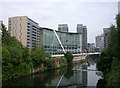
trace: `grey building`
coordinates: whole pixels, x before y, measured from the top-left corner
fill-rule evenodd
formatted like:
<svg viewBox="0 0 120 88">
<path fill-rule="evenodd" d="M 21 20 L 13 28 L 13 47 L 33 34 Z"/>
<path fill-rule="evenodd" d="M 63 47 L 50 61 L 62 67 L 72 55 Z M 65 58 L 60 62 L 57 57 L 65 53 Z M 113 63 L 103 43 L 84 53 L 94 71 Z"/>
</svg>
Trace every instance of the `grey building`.
<svg viewBox="0 0 120 88">
<path fill-rule="evenodd" d="M 1 52 L 2 43 L 1 45 L 2 39 L 2 29 L 1 31 L 3 22 L 4 21 L 0 21 L 0 50 Z"/>
<path fill-rule="evenodd" d="M 36 43 L 39 47 L 40 43 L 40 29 L 39 24 L 34 21 L 26 16 L 18 16 L 16 17 L 10 17 L 8 20 L 8 28 L 10 35 L 16 37 L 16 39 L 17 39 L 22 43 L 24 47 L 29 46 L 27 47 L 32 49 L 34 47 L 34 43 Z"/>
<path fill-rule="evenodd" d="M 96 37 L 95 41 L 96 39 L 96 47 L 99 48 L 99 49 L 101 52 L 104 47 L 104 35 L 102 34 L 97 36 Z"/>
<path fill-rule="evenodd" d="M 66 24 L 59 24 L 58 27 L 58 31 L 64 32 L 68 32 L 68 25 Z"/>
<path fill-rule="evenodd" d="M 77 24 L 77 33 L 81 33 L 82 35 L 82 51 L 85 52 L 87 51 L 87 30 L 86 26 L 83 26 L 83 24 Z"/>
<path fill-rule="evenodd" d="M 118 14 L 120 14 L 120 0 L 118 3 Z"/>
<path fill-rule="evenodd" d="M 104 48 L 107 48 L 109 43 L 109 39 L 110 41 L 109 37 L 110 29 L 108 28 L 103 28 L 104 40 Z"/>
<path fill-rule="evenodd" d="M 0 30 L 2 27 L 3 21 L 0 21 Z M 1 33 L 1 29 L 0 31 Z"/>
<path fill-rule="evenodd" d="M 96 49 L 95 44 L 96 43 L 88 43 L 87 48 L 88 46 L 88 52 L 95 52 L 95 47 Z"/>
</svg>

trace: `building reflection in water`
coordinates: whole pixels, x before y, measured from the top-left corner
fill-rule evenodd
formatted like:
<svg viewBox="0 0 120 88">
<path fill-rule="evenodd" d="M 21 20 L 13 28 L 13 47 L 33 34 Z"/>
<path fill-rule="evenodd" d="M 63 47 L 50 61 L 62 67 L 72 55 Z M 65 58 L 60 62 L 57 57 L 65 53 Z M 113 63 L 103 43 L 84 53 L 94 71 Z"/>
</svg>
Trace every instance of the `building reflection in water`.
<svg viewBox="0 0 120 88">
<path fill-rule="evenodd" d="M 82 87 L 86 87 L 87 86 L 87 78 L 88 76 L 87 76 L 87 71 L 81 71 L 81 70 L 78 70 L 78 71 L 72 71 L 72 70 L 68 70 L 69 72 L 67 72 L 67 74 L 65 74 L 65 76 L 62 78 L 62 80 L 59 86 L 69 86 L 70 87 L 70 86 L 76 86 L 76 88 L 80 87 L 81 85 Z M 82 64 L 82 65 L 77 66 L 77 68 L 87 69 L 87 65 L 86 64 Z M 69 75 L 69 77 L 67 76 L 66 75 Z M 71 73 L 70 71 L 72 71 Z M 70 76 L 69 74 L 71 74 Z M 69 74 L 68 73 L 69 73 Z"/>
</svg>

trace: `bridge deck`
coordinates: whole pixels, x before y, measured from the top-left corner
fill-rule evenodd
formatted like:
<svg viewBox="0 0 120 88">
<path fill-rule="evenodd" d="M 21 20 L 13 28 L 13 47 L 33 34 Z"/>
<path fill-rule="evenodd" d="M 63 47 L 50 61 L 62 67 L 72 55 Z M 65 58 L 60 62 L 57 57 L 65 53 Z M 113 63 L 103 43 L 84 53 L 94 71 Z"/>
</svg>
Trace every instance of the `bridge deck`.
<svg viewBox="0 0 120 88">
<path fill-rule="evenodd" d="M 101 54 L 101 52 L 96 52 L 94 53 L 83 53 L 77 54 L 73 54 L 73 56 L 83 56 L 90 55 Z M 52 57 L 63 57 L 64 55 L 65 54 L 61 54 L 57 55 L 52 55 Z"/>
<path fill-rule="evenodd" d="M 75 71 L 80 71 L 78 70 L 85 71 L 90 71 L 101 72 L 101 71 L 90 69 L 86 69 L 78 68 L 80 69 L 74 68 L 72 69 Z"/>
</svg>

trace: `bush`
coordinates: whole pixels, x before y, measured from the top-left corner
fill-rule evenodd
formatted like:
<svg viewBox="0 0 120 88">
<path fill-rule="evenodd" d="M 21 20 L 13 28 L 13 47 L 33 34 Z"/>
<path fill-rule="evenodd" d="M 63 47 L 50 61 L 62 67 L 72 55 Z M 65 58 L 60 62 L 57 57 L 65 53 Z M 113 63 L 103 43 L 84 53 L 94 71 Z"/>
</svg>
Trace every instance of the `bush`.
<svg viewBox="0 0 120 88">
<path fill-rule="evenodd" d="M 110 86 L 118 88 L 120 87 L 120 65 L 115 67 L 114 66 L 114 70 L 113 68 L 106 76 L 105 74 L 105 79 L 107 82 L 106 87 L 109 87 L 107 86 L 112 87 Z"/>
</svg>

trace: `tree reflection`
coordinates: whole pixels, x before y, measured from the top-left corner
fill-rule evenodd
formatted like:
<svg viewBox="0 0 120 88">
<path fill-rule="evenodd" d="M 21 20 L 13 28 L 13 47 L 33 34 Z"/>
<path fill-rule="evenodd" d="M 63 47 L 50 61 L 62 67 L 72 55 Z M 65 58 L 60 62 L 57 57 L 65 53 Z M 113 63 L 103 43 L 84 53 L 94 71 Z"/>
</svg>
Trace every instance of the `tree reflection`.
<svg viewBox="0 0 120 88">
<path fill-rule="evenodd" d="M 73 69 L 72 71 L 73 67 L 74 66 L 68 66 L 67 69 L 67 71 L 64 76 L 68 79 L 70 79 L 71 78 L 73 74 Z"/>
</svg>

